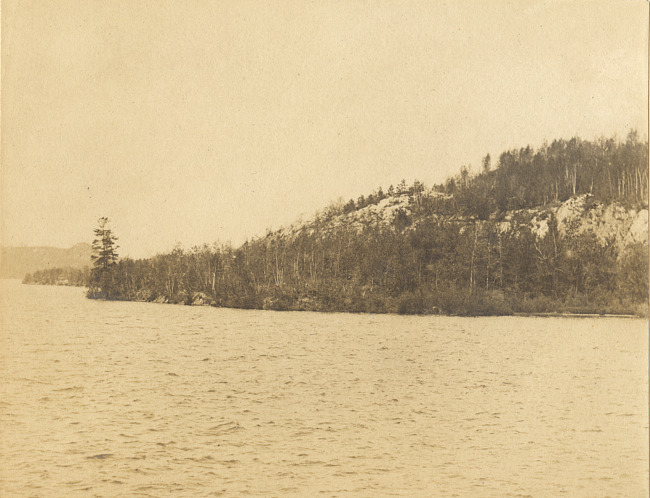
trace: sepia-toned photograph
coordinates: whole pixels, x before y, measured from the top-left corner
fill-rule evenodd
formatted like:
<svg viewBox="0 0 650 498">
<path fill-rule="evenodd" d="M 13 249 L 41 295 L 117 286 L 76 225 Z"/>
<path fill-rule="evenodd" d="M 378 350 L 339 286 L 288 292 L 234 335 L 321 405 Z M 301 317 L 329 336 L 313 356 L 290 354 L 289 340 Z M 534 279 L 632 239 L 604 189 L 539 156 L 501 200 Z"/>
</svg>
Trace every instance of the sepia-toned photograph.
<svg viewBox="0 0 650 498">
<path fill-rule="evenodd" d="M 0 329 L 0 496 L 5 497 L 586 497 L 646 497 L 650 494 L 648 141 L 650 4 L 645 0 L 337 0 L 324 2 L 309 0 L 1 0 Z"/>
</svg>

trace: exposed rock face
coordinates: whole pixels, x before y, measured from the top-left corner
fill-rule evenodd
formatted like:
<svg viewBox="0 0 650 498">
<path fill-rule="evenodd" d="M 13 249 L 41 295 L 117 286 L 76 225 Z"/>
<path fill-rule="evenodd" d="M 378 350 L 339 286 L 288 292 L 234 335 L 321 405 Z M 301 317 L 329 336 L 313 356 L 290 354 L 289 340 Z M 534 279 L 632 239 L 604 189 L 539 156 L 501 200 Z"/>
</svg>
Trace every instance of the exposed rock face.
<svg viewBox="0 0 650 498">
<path fill-rule="evenodd" d="M 603 204 L 594 200 L 592 196 L 587 194 L 569 199 L 563 203 L 509 213 L 497 219 L 501 230 L 506 231 L 511 229 L 513 217 L 520 215 L 529 220 L 532 231 L 541 239 L 548 232 L 551 215 L 555 216 L 559 233 L 564 236 L 568 233 L 578 234 L 592 230 L 602 245 L 612 242 L 616 245 L 619 255 L 624 254 L 627 247 L 637 243 L 648 242 L 649 232 L 648 209 L 635 210 L 626 208 L 619 203 Z M 397 215 L 404 212 L 412 216 L 412 201 L 407 194 L 385 198 L 377 203 L 349 213 L 332 217 L 323 225 L 323 221 L 313 220 L 295 224 L 271 234 L 272 237 L 292 238 L 302 233 L 313 234 L 317 223 L 321 234 L 328 234 L 343 226 L 360 233 L 365 226 L 387 226 L 393 224 Z M 435 214 L 431 216 L 449 222 L 455 222 L 467 225 L 478 222 L 474 219 L 456 215 L 444 217 Z M 429 192 L 428 194 L 449 197 L 443 194 Z M 423 220 L 415 220 L 414 227 Z"/>
<path fill-rule="evenodd" d="M 649 233 L 649 213 L 647 209 L 641 209 L 634 218 L 629 228 L 628 232 L 623 241 L 625 246 L 636 242 L 647 242 Z"/>
<path fill-rule="evenodd" d="M 615 244 L 620 254 L 624 253 L 627 247 L 635 243 L 648 242 L 648 209 L 643 209 L 638 212 L 634 209 L 628 209 L 617 203 L 605 205 L 594 201 L 588 194 L 567 200 L 558 207 L 550 208 L 550 210 L 556 217 L 560 234 L 565 235 L 571 231 L 578 234 L 589 231 L 593 232 L 602 245 L 611 242 Z"/>
<path fill-rule="evenodd" d="M 367 225 L 389 225 L 393 223 L 396 216 L 401 209 L 410 213 L 410 200 L 408 194 L 402 194 L 382 199 L 379 203 L 369 205 L 347 214 L 343 214 L 333 217 L 327 222 L 325 227 L 320 226 L 320 230 L 325 233 L 330 233 L 343 225 L 360 233 Z M 283 228 L 274 233 L 273 236 L 286 237 L 293 237 L 303 232 L 314 233 L 316 225 L 320 223 L 318 220 L 309 220 L 301 223 L 295 223 L 288 227 Z M 429 195 L 447 196 L 447 195 L 429 191 Z"/>
</svg>

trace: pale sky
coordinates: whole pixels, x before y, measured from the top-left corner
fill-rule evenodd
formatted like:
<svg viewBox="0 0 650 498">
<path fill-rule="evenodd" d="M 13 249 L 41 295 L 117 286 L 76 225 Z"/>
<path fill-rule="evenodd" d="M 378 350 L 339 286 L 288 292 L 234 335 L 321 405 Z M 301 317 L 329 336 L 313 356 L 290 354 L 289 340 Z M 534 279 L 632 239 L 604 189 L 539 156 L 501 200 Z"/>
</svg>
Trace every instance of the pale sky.
<svg viewBox="0 0 650 498">
<path fill-rule="evenodd" d="M 488 151 L 495 159 L 505 149 L 575 136 L 590 140 L 601 135 L 625 137 L 631 127 L 648 136 L 648 4 L 643 0 L 571 1 L 403 1 L 232 1 L 2 0 L 2 244 L 67 246 L 90 240 L 98 217 L 108 216 L 120 241 L 122 255 L 143 257 L 181 245 L 231 241 L 235 244 L 309 215 L 340 197 L 346 200 L 401 181 L 441 182 L 469 162 L 475 169 Z"/>
</svg>

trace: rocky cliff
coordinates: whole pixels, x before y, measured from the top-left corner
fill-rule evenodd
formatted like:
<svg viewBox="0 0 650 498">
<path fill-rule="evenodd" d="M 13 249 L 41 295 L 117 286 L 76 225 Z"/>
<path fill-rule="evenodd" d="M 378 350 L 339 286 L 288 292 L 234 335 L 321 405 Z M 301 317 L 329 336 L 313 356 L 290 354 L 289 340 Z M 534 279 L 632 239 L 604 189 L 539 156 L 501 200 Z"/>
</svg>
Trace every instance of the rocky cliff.
<svg viewBox="0 0 650 498">
<path fill-rule="evenodd" d="M 378 202 L 348 213 L 337 213 L 338 209 L 335 207 L 308 220 L 298 222 L 268 234 L 266 238 L 294 238 L 302 234 L 329 234 L 341 228 L 345 227 L 360 233 L 367 227 L 391 226 L 397 224 L 400 217 L 404 219 L 408 225 L 405 230 L 414 230 L 420 225 L 432 220 L 459 224 L 465 226 L 490 221 L 498 224 L 503 232 L 512 229 L 512 221 L 516 218 L 527 223 L 538 238 L 542 238 L 547 234 L 551 217 L 556 220 L 559 233 L 563 236 L 593 232 L 601 245 L 615 243 L 619 256 L 625 253 L 626 248 L 636 243 L 649 243 L 649 213 L 646 205 L 639 208 L 626 207 L 622 204 L 617 202 L 606 204 L 597 201 L 589 194 L 574 197 L 562 202 L 556 202 L 538 208 L 491 214 L 489 220 L 479 220 L 474 217 L 457 214 L 442 215 L 434 213 L 422 214 L 418 208 L 418 196 L 402 194 L 385 198 Z M 450 201 L 452 196 L 430 190 L 423 193 L 419 198 L 438 198 Z"/>
</svg>

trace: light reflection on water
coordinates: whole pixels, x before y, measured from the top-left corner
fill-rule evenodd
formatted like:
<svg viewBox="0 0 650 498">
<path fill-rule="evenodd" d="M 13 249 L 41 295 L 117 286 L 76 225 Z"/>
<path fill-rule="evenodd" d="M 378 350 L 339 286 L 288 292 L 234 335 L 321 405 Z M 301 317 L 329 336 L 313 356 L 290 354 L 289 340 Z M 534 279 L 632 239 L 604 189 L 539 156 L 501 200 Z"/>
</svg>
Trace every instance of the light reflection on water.
<svg viewBox="0 0 650 498">
<path fill-rule="evenodd" d="M 228 496 L 246 494 L 265 496 L 380 496 L 648 496 L 648 321 L 635 319 L 495 318 L 415 317 L 249 311 L 85 300 L 82 289 L 22 285 L 14 281 L 2 281 L 2 397 L 0 403 L 0 496 Z"/>
</svg>

